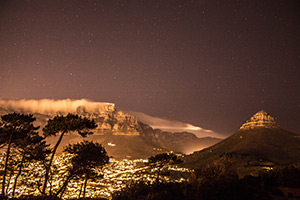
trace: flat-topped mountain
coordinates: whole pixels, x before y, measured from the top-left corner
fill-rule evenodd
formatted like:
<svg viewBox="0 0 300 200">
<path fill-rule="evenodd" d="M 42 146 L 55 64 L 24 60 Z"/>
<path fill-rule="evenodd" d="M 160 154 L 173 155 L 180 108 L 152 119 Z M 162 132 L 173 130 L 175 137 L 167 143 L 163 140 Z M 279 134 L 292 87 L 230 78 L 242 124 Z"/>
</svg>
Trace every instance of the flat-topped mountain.
<svg viewBox="0 0 300 200">
<path fill-rule="evenodd" d="M 34 114 L 37 119 L 38 125 L 42 127 L 46 124 L 47 120 L 57 115 L 66 115 L 67 113 L 71 113 L 76 114 L 95 120 L 97 127 L 94 131 L 96 135 L 103 135 L 109 133 L 115 135 L 139 135 L 137 130 L 138 126 L 137 120 L 135 116 L 116 110 L 115 104 L 111 103 L 101 102 L 91 102 L 84 99 L 80 100 L 72 100 L 68 99 L 62 100 L 53 100 L 43 99 L 41 100 L 0 100 L 0 114 L 12 112 L 29 113 Z"/>
<path fill-rule="evenodd" d="M 274 118 L 264 111 L 260 111 L 254 115 L 244 124 L 241 127 L 236 133 L 222 141 L 204 150 L 195 152 L 189 156 L 186 157 L 184 165 L 195 168 L 202 168 L 212 164 L 223 162 L 228 162 L 240 169 L 248 171 L 247 173 L 259 167 L 271 167 L 277 165 L 285 165 L 300 162 L 300 135 L 290 132 L 279 127 L 279 125 L 275 122 Z M 240 173 L 246 173 L 245 171 Z"/>
<path fill-rule="evenodd" d="M 96 141 L 104 145 L 110 156 L 117 158 L 136 158 L 147 157 L 165 151 L 174 151 L 182 153 L 190 153 L 196 150 L 202 149 L 219 141 L 221 139 L 207 137 L 203 138 L 198 138 L 192 133 L 183 132 L 181 133 L 173 133 L 157 129 L 153 129 L 149 126 L 138 121 L 137 117 L 122 111 L 118 111 L 113 103 L 96 102 L 92 102 L 84 99 L 80 100 L 72 100 L 68 99 L 62 100 L 51 100 L 47 99 L 37 100 L 0 100 L 0 115 L 12 112 L 31 113 L 36 117 L 36 124 L 42 128 L 46 125 L 48 119 L 52 118 L 57 115 L 65 115 L 71 113 L 92 119 L 96 122 L 97 128 L 93 130 L 94 134 L 87 137 L 86 139 Z M 82 140 L 80 136 L 72 134 L 64 136 L 62 143 L 58 149 L 59 153 L 67 143 L 75 143 Z M 55 144 L 57 138 L 52 137 L 48 138 L 48 143 Z"/>
</svg>

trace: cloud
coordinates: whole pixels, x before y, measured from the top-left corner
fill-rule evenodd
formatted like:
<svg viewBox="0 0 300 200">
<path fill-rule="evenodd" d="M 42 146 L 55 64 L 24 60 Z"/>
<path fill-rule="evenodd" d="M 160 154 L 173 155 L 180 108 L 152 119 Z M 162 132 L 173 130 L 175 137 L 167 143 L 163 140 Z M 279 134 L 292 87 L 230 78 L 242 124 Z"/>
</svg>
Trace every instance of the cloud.
<svg viewBox="0 0 300 200">
<path fill-rule="evenodd" d="M 174 120 L 165 119 L 148 115 L 144 113 L 132 111 L 128 111 L 128 113 L 133 115 L 137 117 L 138 120 L 144 123 L 149 125 L 153 128 L 155 129 L 159 129 L 171 132 L 189 132 L 194 133 L 197 137 L 201 138 L 202 137 L 211 137 L 224 138 L 225 136 L 221 134 L 215 132 L 211 130 L 206 129 L 187 123 Z"/>
<path fill-rule="evenodd" d="M 47 113 L 55 113 L 59 112 L 63 114 L 69 113 L 75 113 L 77 108 L 80 106 L 84 107 L 85 111 L 99 111 L 103 110 L 108 109 L 108 105 L 109 106 L 114 109 L 114 104 L 112 103 L 96 102 L 90 101 L 86 99 L 75 100 L 69 99 L 58 100 L 48 99 L 32 100 L 34 99 L 28 100 L 24 99 L 18 100 L 4 100 L 0 99 L 0 106 L 5 108 L 10 109 L 17 111 L 29 112 L 36 113 L 46 114 Z"/>
<path fill-rule="evenodd" d="M 94 113 L 103 111 L 108 110 L 114 110 L 116 106 L 112 103 L 100 102 L 96 102 L 85 99 L 74 100 L 70 99 L 55 100 L 51 99 L 44 99 L 36 100 L 32 99 L 28 100 L 27 99 L 13 100 L 6 100 L 0 99 L 0 107 L 4 108 L 18 112 L 25 112 L 45 114 L 52 114 L 61 113 L 59 114 L 75 113 L 79 107 L 82 107 L 84 111 Z M 198 126 L 174 120 L 165 119 L 151 116 L 141 112 L 129 111 L 128 113 L 133 115 L 137 117 L 139 121 L 148 124 L 155 129 L 159 129 L 171 132 L 190 132 L 195 134 L 198 138 L 205 137 L 211 137 L 224 138 L 225 136 L 217 133 L 211 130 L 204 129 Z"/>
</svg>

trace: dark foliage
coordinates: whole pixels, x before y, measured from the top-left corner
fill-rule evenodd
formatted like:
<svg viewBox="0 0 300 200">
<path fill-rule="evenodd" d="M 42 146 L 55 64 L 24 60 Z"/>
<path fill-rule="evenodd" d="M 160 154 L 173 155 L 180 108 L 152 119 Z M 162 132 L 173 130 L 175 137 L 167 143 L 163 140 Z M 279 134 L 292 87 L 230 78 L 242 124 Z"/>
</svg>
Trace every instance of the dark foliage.
<svg viewBox="0 0 300 200">
<path fill-rule="evenodd" d="M 52 119 L 48 120 L 47 124 L 43 129 L 44 135 L 47 137 L 52 135 L 56 136 L 56 134 L 60 132 L 62 133 L 66 133 L 72 131 L 77 131 L 79 135 L 83 137 L 88 136 L 86 135 L 92 134 L 91 129 L 95 129 L 97 126 L 94 121 L 95 120 L 89 120 L 88 118 L 84 118 L 80 116 L 72 114 L 69 113 L 67 116 L 58 115 Z"/>
<path fill-rule="evenodd" d="M 74 155 L 71 160 L 72 164 L 74 168 L 85 168 L 86 170 L 90 170 L 96 167 L 101 166 L 109 162 L 109 158 L 106 151 L 102 145 L 96 142 L 91 142 L 84 140 L 85 141 L 75 144 L 69 144 L 63 151 Z"/>
<path fill-rule="evenodd" d="M 80 135 L 85 138 L 88 134 L 89 135 L 94 133 L 89 130 L 97 128 L 97 126 L 94 121 L 84 117 L 84 118 L 78 115 L 71 114 L 69 113 L 68 115 L 64 116 L 57 116 L 52 119 L 49 119 L 46 126 L 43 129 L 43 133 L 45 137 L 52 136 L 56 136 L 59 132 L 60 134 L 59 138 L 52 151 L 52 154 L 50 158 L 49 163 L 45 166 L 46 170 L 43 186 L 41 193 L 46 194 L 47 183 L 48 183 L 51 166 L 57 149 L 60 144 L 62 140 L 63 136 L 69 132 L 75 131 Z"/>
<path fill-rule="evenodd" d="M 230 171 L 230 164 L 226 163 L 222 163 L 222 165 L 210 166 L 210 168 L 201 171 L 199 179 L 193 181 L 181 183 L 177 183 L 155 182 L 153 185 L 146 182 L 141 182 L 132 184 L 120 191 L 113 194 L 113 200 L 136 200 L 140 199 L 157 200 L 179 199 L 192 200 L 198 199 L 209 200 L 241 200 L 239 199 L 248 200 L 257 199 L 261 200 L 276 199 L 283 199 L 285 198 L 283 194 L 279 189 L 279 187 L 293 188 L 300 188 L 300 164 L 274 168 L 272 171 L 267 171 L 259 176 L 247 176 L 241 179 L 239 179 L 235 171 Z"/>
<path fill-rule="evenodd" d="M 161 183 L 157 182 L 153 184 L 150 184 L 142 182 L 131 185 L 127 187 L 121 191 L 113 194 L 113 200 L 137 200 L 141 199 L 156 200 L 183 200 L 181 199 L 190 200 L 202 199 L 209 200 L 238 200 L 242 199 L 246 200 L 259 199 L 266 199 L 266 200 L 271 198 L 267 192 L 258 184 L 256 180 L 243 180 L 239 181 L 237 180 L 225 183 L 217 183 L 212 180 L 212 183 L 208 185 L 203 185 L 199 182 L 187 183 Z"/>
<path fill-rule="evenodd" d="M 2 181 L 2 189 L 1 194 L 4 198 L 6 191 L 5 192 L 6 184 L 6 178 L 8 165 L 10 157 L 10 152 L 12 148 L 13 148 L 19 151 L 23 157 L 21 163 L 18 163 L 19 167 L 19 173 L 17 177 L 21 174 L 23 162 L 30 160 L 35 159 L 33 155 L 36 151 L 36 147 L 41 145 L 43 143 L 43 147 L 47 146 L 43 140 L 44 138 L 40 136 L 36 130 L 40 127 L 35 127 L 32 123 L 36 120 L 32 114 L 22 114 L 14 112 L 1 116 L 0 127 L 0 146 L 7 146 L 3 176 Z M 13 192 L 14 193 L 17 181 L 16 177 Z"/>
<path fill-rule="evenodd" d="M 66 179 L 62 187 L 58 190 L 57 195 L 62 195 L 68 184 L 71 179 L 75 177 L 79 178 L 84 179 L 83 193 L 83 197 L 85 197 L 85 193 L 88 180 L 94 178 L 98 175 L 93 171 L 97 167 L 101 167 L 109 162 L 109 158 L 105 149 L 101 144 L 84 140 L 85 141 L 75 144 L 69 144 L 63 151 L 74 155 L 71 159 L 71 166 L 68 171 L 69 174 Z M 81 190 L 79 195 L 81 195 Z"/>
<path fill-rule="evenodd" d="M 11 142 L 15 144 L 18 140 L 22 140 L 24 136 L 27 133 L 29 133 L 38 129 L 40 127 L 34 127 L 33 123 L 36 119 L 34 118 L 32 114 L 26 115 L 27 114 L 13 113 L 8 113 L 10 114 L 3 115 L 1 116 L 0 127 L 0 145 L 2 146 L 7 144 L 11 136 Z"/>
<path fill-rule="evenodd" d="M 219 199 L 237 199 L 235 200 L 242 199 L 246 200 L 259 199 L 271 199 L 271 196 L 269 194 L 260 183 L 260 180 L 254 177 L 247 177 L 243 179 L 239 180 L 235 177 L 227 177 L 223 175 L 223 177 L 216 180 L 211 180 L 211 183 L 206 182 L 206 184 L 200 184 L 198 187 L 198 193 L 196 199 L 218 200 Z"/>
<path fill-rule="evenodd" d="M 53 196 L 46 196 L 42 195 L 38 196 L 28 195 L 26 196 L 22 196 L 18 198 L 12 198 L 9 200 L 61 200 L 61 198 Z M 65 199 L 68 200 L 108 200 L 104 198 L 73 198 L 71 199 Z M 0 199 L 1 200 L 1 196 Z"/>
<path fill-rule="evenodd" d="M 163 153 L 153 156 L 149 157 L 148 160 L 148 165 L 153 168 L 157 168 L 157 180 L 159 180 L 160 173 L 163 167 L 167 165 L 168 164 L 178 164 L 182 162 L 175 154 L 171 153 Z"/>
<path fill-rule="evenodd" d="M 24 195 L 26 196 L 22 196 L 18 198 L 13 198 L 13 200 L 15 199 L 16 200 L 61 200 L 60 198 L 53 196 L 48 196 L 42 195 L 38 196 L 28 195 Z"/>
<path fill-rule="evenodd" d="M 177 156 L 175 154 L 171 153 L 160 153 L 162 154 L 158 154 L 154 156 L 149 157 L 149 159 L 148 159 L 150 164 L 158 165 L 159 166 L 164 165 L 168 163 L 177 161 Z"/>
<path fill-rule="evenodd" d="M 296 188 L 300 188 L 300 165 L 292 165 L 288 166 L 278 167 L 268 173 L 263 174 L 261 178 L 264 183 L 265 184 L 271 186 L 278 186 Z"/>
<path fill-rule="evenodd" d="M 139 182 L 130 185 L 122 190 L 113 194 L 112 197 L 113 200 L 137 200 L 144 199 L 153 200 L 157 199 L 172 200 L 177 200 L 186 199 L 182 190 L 183 184 L 175 183 L 160 183 L 158 182 L 154 184 L 152 184 L 145 182 Z"/>
<path fill-rule="evenodd" d="M 109 200 L 105 198 L 90 198 L 86 197 L 88 198 L 82 198 L 68 199 L 69 200 Z"/>
</svg>

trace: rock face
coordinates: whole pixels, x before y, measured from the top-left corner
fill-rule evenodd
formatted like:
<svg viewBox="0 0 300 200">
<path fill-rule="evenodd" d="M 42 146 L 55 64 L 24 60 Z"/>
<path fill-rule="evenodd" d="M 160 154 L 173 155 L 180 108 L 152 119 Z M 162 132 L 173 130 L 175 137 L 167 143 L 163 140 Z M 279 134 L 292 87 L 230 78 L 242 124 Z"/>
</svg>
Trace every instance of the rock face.
<svg viewBox="0 0 300 200">
<path fill-rule="evenodd" d="M 138 130 L 137 132 L 138 124 L 136 117 L 132 115 L 125 113 L 121 111 L 116 111 L 114 104 L 109 104 L 105 107 L 100 109 L 91 110 L 87 110 L 84 106 L 77 107 L 76 114 L 93 119 L 94 119 L 97 125 L 97 127 L 95 131 L 95 133 L 99 135 L 103 135 L 107 133 L 111 133 L 113 135 L 139 135 Z"/>
<path fill-rule="evenodd" d="M 240 127 L 240 130 L 244 130 L 258 128 L 263 128 L 261 127 L 268 128 L 280 128 L 280 127 L 276 122 L 272 116 L 265 111 L 263 110 L 261 110 L 254 115 L 248 120 Z"/>
<path fill-rule="evenodd" d="M 94 134 L 89 136 L 86 139 L 101 143 L 107 150 L 109 155 L 117 159 L 128 158 L 146 158 L 152 155 L 166 151 L 172 150 L 177 152 L 188 153 L 205 148 L 220 141 L 220 139 L 207 137 L 208 138 L 197 138 L 194 134 L 185 132 L 173 133 L 151 128 L 150 126 L 140 123 L 135 116 L 124 112 L 116 110 L 115 104 L 102 102 L 92 102 L 85 100 L 69 100 L 71 99 L 59 100 L 44 99 L 42 100 L 0 100 L 0 115 L 6 114 L 12 112 L 29 113 L 33 114 L 36 119 L 35 125 L 41 127 L 40 131 L 46 125 L 47 121 L 57 115 L 65 115 L 69 113 L 77 114 L 84 117 L 94 120 L 98 127 L 93 132 Z M 82 138 L 76 134 L 70 133 L 64 137 L 60 146 L 58 152 L 62 151 L 65 145 L 82 141 Z M 53 145 L 57 142 L 57 137 L 48 137 L 47 142 Z"/>
<path fill-rule="evenodd" d="M 65 115 L 68 113 L 78 114 L 78 115 L 92 119 L 96 122 L 97 126 L 96 130 L 93 131 L 97 135 L 103 135 L 107 134 L 116 135 L 126 135 L 130 136 L 135 135 L 139 135 L 139 132 L 137 130 L 139 125 L 135 116 L 125 113 L 121 111 L 117 111 L 114 103 L 94 102 L 89 102 L 85 100 L 18 100 L 0 100 L 0 115 L 5 114 L 10 112 L 33 113 L 37 119 L 37 123 L 40 127 L 44 127 L 48 119 L 52 118 L 57 115 Z"/>
<path fill-rule="evenodd" d="M 173 151 L 180 152 L 185 154 L 189 154 L 197 150 L 200 150 L 221 141 L 221 139 L 209 137 L 198 138 L 197 136 L 192 133 L 186 132 L 177 132 L 173 133 L 165 131 L 163 131 L 159 129 L 154 129 L 148 125 L 143 123 L 139 122 L 140 126 L 140 135 L 147 141 L 152 144 L 160 146 L 161 148 L 168 149 L 172 149 Z"/>
</svg>

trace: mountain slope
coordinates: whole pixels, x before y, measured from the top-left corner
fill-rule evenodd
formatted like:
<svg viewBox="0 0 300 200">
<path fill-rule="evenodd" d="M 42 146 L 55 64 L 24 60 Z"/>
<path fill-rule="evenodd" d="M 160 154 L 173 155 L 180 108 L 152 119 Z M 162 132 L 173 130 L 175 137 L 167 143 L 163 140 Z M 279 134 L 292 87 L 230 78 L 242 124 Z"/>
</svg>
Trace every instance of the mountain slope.
<svg viewBox="0 0 300 200">
<path fill-rule="evenodd" d="M 150 125 L 153 129 L 159 129 L 163 131 L 170 132 L 187 132 L 192 133 L 198 137 L 198 138 L 211 137 L 218 138 L 222 138 L 222 140 L 225 136 L 221 134 L 215 132 L 211 130 L 205 129 L 198 126 L 193 125 L 189 123 L 158 117 L 151 116 L 147 114 L 139 112 L 132 111 L 128 111 L 128 113 L 137 117 L 140 122 Z"/>
<path fill-rule="evenodd" d="M 199 138 L 195 135 L 193 133 L 185 132 L 177 132 L 173 133 L 165 131 L 163 131 L 159 129 L 153 129 L 148 125 L 139 122 L 140 128 L 139 132 L 142 137 L 147 141 L 166 149 L 170 149 L 174 151 L 179 152 L 186 154 L 194 152 L 195 150 L 199 150 L 217 143 L 218 142 L 222 140 L 220 139 L 211 137 L 207 137 Z"/>
<path fill-rule="evenodd" d="M 183 153 L 190 153 L 196 150 L 199 150 L 213 144 L 221 140 L 214 138 L 197 138 L 194 134 L 185 132 L 179 133 L 172 133 L 151 128 L 150 126 L 140 123 L 136 116 L 121 111 L 117 111 L 113 103 L 91 102 L 83 99 L 81 100 L 72 100 L 68 99 L 62 100 L 52 100 L 48 99 L 36 100 L 0 100 L 0 115 L 2 115 L 10 112 L 33 113 L 37 120 L 36 125 L 44 127 L 48 119 L 52 118 L 56 115 L 71 113 L 76 114 L 95 120 L 97 127 L 94 131 L 93 129 L 94 134 L 84 139 L 96 141 L 104 145 L 107 150 L 109 155 L 119 159 L 124 158 L 135 158 L 148 157 L 151 155 L 165 151 L 172 151 Z M 58 152 L 63 151 L 63 146 L 69 143 L 75 143 L 80 141 L 83 139 L 75 134 L 70 133 L 70 135 L 64 137 L 62 143 L 59 147 Z M 57 138 L 51 137 L 46 140 L 52 145 L 56 143 Z"/>
<path fill-rule="evenodd" d="M 300 137 L 299 135 L 285 130 L 279 127 L 279 126 L 271 116 L 264 111 L 261 111 L 257 113 L 244 124 L 241 127 L 239 131 L 226 139 L 212 146 L 201 151 L 196 152 L 185 158 L 185 166 L 196 168 L 204 167 L 213 163 L 216 163 L 222 160 L 228 160 L 235 165 L 239 165 L 244 167 L 265 166 L 283 165 L 300 162 Z"/>
</svg>

